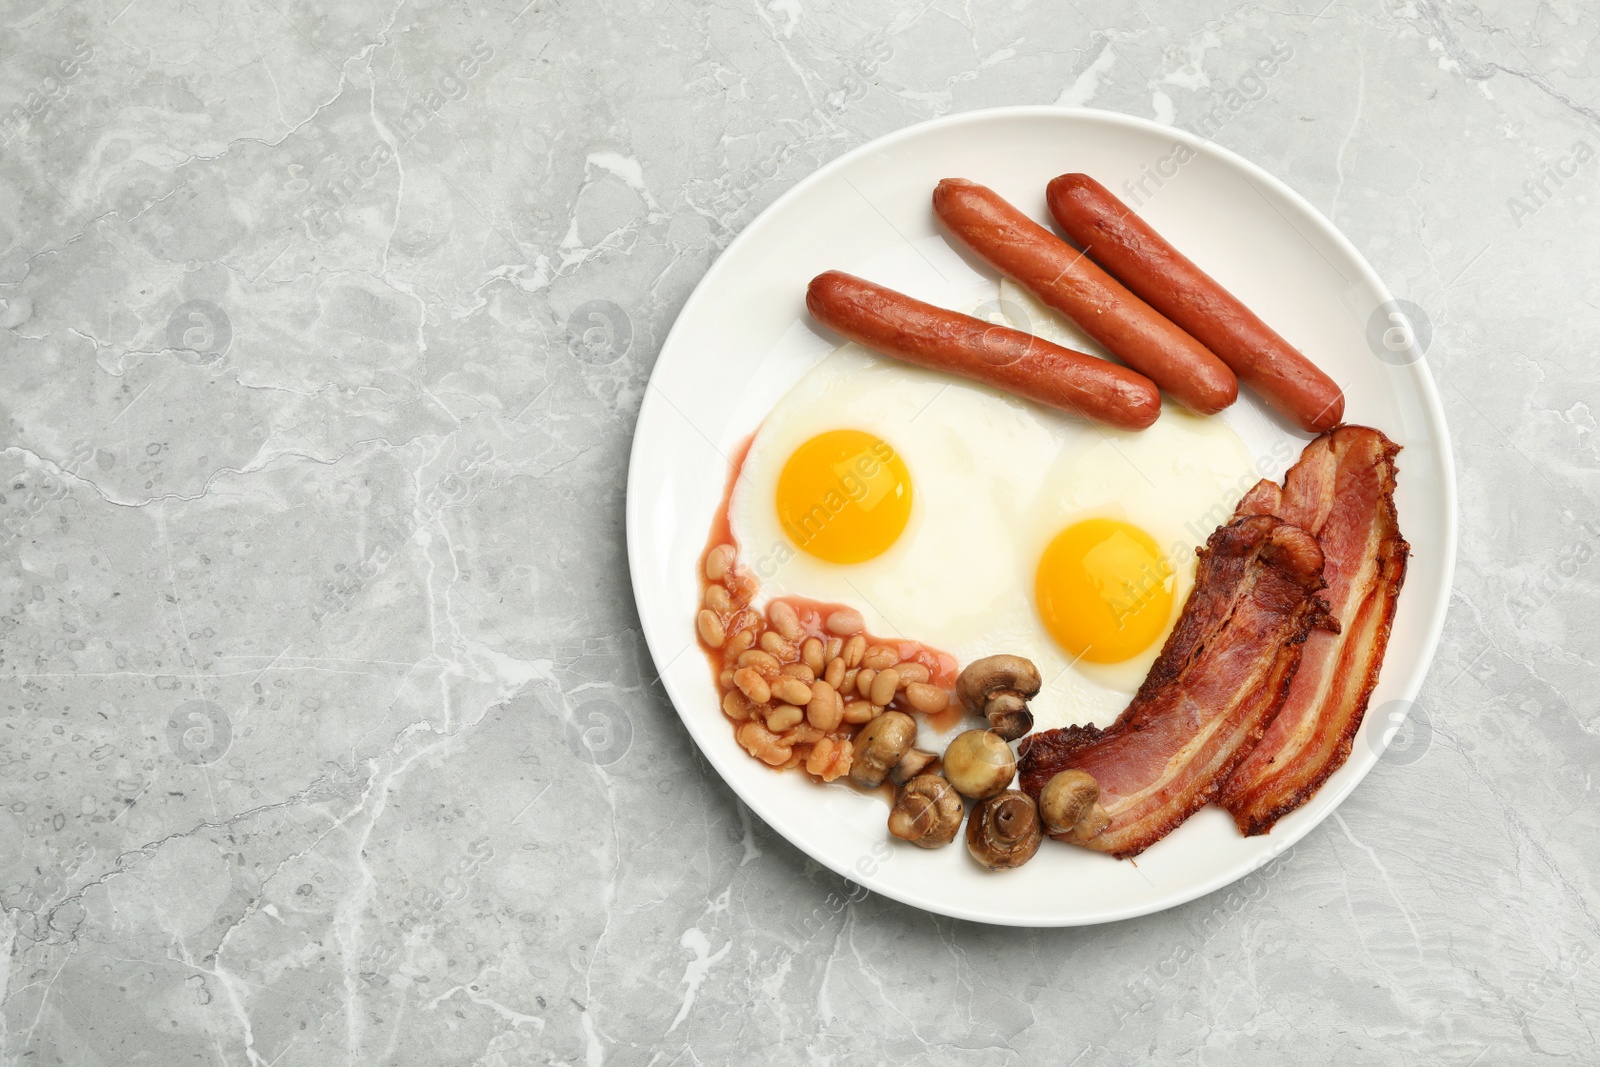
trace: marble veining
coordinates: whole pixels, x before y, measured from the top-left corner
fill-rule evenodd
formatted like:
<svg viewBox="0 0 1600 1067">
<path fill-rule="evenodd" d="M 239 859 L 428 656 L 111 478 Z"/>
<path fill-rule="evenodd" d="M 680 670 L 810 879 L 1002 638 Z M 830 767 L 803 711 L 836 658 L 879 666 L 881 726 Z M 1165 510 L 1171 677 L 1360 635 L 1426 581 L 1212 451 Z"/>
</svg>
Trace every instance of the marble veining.
<svg viewBox="0 0 1600 1067">
<path fill-rule="evenodd" d="M 0 1060 L 7 1064 L 461 1064 L 960 1063 L 1430 1064 L 1595 1063 L 1600 1002 L 1596 705 L 1597 380 L 1600 91 L 1596 10 L 1580 3 L 1294 2 L 1284 5 L 901 5 L 759 0 L 747 4 L 243 0 L 4 0 L 0 23 Z M 997 930 L 934 917 L 876 897 L 815 866 L 746 811 L 697 754 L 656 684 L 631 599 L 621 532 L 628 444 L 653 360 L 678 309 L 715 256 L 763 207 L 824 161 L 908 122 L 1015 102 L 1091 106 L 1156 118 L 1236 150 L 1284 179 L 1339 225 L 1415 312 L 1451 423 L 1461 486 L 1461 551 L 1449 628 L 1411 725 L 1356 793 L 1303 843 L 1234 888 L 1140 921 L 1070 931 Z"/>
</svg>

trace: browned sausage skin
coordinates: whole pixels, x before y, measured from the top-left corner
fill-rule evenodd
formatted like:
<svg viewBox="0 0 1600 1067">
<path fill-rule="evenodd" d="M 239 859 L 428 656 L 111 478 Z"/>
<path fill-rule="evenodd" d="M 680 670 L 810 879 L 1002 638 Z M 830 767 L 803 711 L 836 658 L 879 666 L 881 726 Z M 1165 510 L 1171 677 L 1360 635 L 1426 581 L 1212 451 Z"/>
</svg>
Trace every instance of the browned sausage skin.
<svg viewBox="0 0 1600 1067">
<path fill-rule="evenodd" d="M 807 288 L 807 309 L 822 325 L 856 343 L 911 364 L 972 379 L 1069 413 L 1128 430 L 1145 429 L 1160 415 L 1160 395 L 1153 382 L 1139 374 L 1105 360 L 1063 348 L 1029 334 L 927 304 L 893 290 L 836 270 L 816 276 Z"/>
<path fill-rule="evenodd" d="M 1237 381 L 1232 371 L 1198 341 L 1168 320 L 1069 244 L 1022 213 L 990 189 L 963 179 L 944 179 L 932 194 L 935 215 L 962 244 L 1048 305 L 1063 313 L 1125 364 L 1149 378 L 1186 407 L 1200 414 L 1213 414 L 1230 405 L 1237 397 Z"/>
<path fill-rule="evenodd" d="M 1341 423 L 1345 401 L 1338 385 L 1199 267 L 1184 256 L 1109 191 L 1085 174 L 1065 174 L 1050 181 L 1046 197 L 1053 217 L 1070 238 L 1118 280 L 1206 346 L 1275 409 L 1303 430 L 1321 433 Z"/>
</svg>

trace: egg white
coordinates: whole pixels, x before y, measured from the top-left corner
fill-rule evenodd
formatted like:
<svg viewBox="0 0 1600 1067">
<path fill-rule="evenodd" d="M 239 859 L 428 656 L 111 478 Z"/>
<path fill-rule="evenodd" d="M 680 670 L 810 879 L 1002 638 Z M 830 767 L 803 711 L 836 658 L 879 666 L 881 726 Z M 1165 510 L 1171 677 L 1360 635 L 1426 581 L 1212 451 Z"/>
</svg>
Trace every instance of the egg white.
<svg viewBox="0 0 1600 1067">
<path fill-rule="evenodd" d="M 1201 544 L 1258 476 L 1242 440 L 1220 419 L 1198 418 L 1168 404 L 1154 427 L 1135 433 L 1107 429 L 969 381 L 921 370 L 847 344 L 826 357 L 773 408 L 753 439 L 730 504 L 730 522 L 742 559 L 760 579 L 762 603 L 776 595 L 796 595 L 857 606 L 874 634 L 912 639 L 951 653 L 962 663 L 1000 652 L 1026 656 L 1039 666 L 1047 687 L 1033 703 L 1038 729 L 1081 722 L 1108 723 L 1122 710 L 1153 661 L 1167 632 L 1134 658 L 1109 666 L 1075 662 L 1047 633 L 1034 607 L 1034 580 L 1041 552 L 1060 531 L 1082 518 L 1121 518 L 1142 528 L 1167 552 L 1176 572 L 1171 626 L 1193 582 L 1195 545 Z M 913 482 L 913 505 L 907 528 L 891 548 L 872 560 L 850 565 L 831 564 L 801 552 L 779 526 L 775 504 L 777 479 L 791 453 L 812 436 L 841 427 L 865 430 L 887 441 L 905 462 Z"/>
</svg>

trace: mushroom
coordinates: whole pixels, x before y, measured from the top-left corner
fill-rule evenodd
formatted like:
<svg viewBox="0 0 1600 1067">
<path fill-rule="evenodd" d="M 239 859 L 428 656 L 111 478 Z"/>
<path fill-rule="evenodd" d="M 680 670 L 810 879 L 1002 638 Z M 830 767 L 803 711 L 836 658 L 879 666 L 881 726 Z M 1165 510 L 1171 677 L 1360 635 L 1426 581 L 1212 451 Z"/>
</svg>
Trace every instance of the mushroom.
<svg viewBox="0 0 1600 1067">
<path fill-rule="evenodd" d="M 1006 740 L 1016 740 L 1029 732 L 1034 722 L 1025 698 L 1014 692 L 1006 692 L 991 698 L 986 704 L 984 710 L 992 728 Z"/>
<path fill-rule="evenodd" d="M 967 829 L 966 838 L 969 850 L 975 859 L 991 870 L 1002 870 L 1018 867 L 1033 857 L 1041 841 L 1041 827 L 1035 803 L 1027 794 L 1012 789 L 982 801 L 973 808 Z"/>
<path fill-rule="evenodd" d="M 927 772 L 935 761 L 939 758 L 935 753 L 913 747 L 907 751 L 889 773 L 889 778 L 898 786 L 903 786 L 912 779 Z"/>
<path fill-rule="evenodd" d="M 1084 770 L 1070 769 L 1058 773 L 1051 777 L 1040 792 L 1038 802 L 1040 818 L 1047 831 L 1052 834 L 1068 834 L 1095 808 L 1099 795 L 1099 787 L 1095 778 Z"/>
<path fill-rule="evenodd" d="M 896 711 L 886 711 L 866 724 L 853 738 L 854 752 L 850 775 L 860 784 L 871 787 L 878 786 L 912 746 L 917 734 L 916 724 L 908 714 Z"/>
<path fill-rule="evenodd" d="M 1101 833 L 1109 826 L 1111 819 L 1109 813 L 1097 802 L 1081 817 L 1068 836 L 1069 841 L 1081 844 L 1086 843 Z"/>
<path fill-rule="evenodd" d="M 991 797 L 1005 790 L 1015 776 L 1016 760 L 1007 742 L 993 730 L 975 730 L 964 732 L 951 741 L 944 754 L 944 774 L 953 787 L 963 795 L 975 799 Z"/>
<path fill-rule="evenodd" d="M 992 729 L 1005 740 L 1010 741 L 1021 737 L 1032 728 L 1033 719 L 1026 703 L 1040 691 L 1042 683 L 1040 674 L 1034 664 L 1026 658 L 1009 655 L 992 655 L 972 662 L 962 672 L 957 683 L 957 696 L 968 709 L 987 718 Z"/>
<path fill-rule="evenodd" d="M 933 774 L 923 774 L 912 778 L 899 792 L 888 819 L 888 827 L 891 834 L 923 848 L 943 847 L 954 839 L 960 827 L 964 812 L 961 798 L 943 777 Z"/>
</svg>

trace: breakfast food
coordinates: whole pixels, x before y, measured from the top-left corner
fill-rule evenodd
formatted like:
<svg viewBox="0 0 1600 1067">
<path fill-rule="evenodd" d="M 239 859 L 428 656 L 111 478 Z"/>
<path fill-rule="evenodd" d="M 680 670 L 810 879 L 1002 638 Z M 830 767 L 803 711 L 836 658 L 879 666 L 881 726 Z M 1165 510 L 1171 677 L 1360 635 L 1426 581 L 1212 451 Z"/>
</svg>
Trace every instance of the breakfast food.
<svg viewBox="0 0 1600 1067">
<path fill-rule="evenodd" d="M 1098 811 L 1100 819 L 1105 820 L 1104 808 L 1098 806 L 1099 788 L 1096 779 L 1087 772 L 1075 768 L 1054 773 L 1046 782 L 1039 792 L 1038 805 L 1042 824 L 1047 832 L 1053 835 L 1072 834 L 1093 813 Z M 1094 830 L 1085 829 L 1084 836 L 1091 837 L 1105 826 L 1104 821 Z"/>
<path fill-rule="evenodd" d="M 953 657 L 914 641 L 875 638 L 868 632 L 861 612 L 846 605 L 793 597 L 762 597 L 761 583 L 755 571 L 739 557 L 729 510 L 748 452 L 735 462 L 700 565 L 701 602 L 696 614 L 696 632 L 716 676 L 722 712 L 734 727 L 736 741 L 753 757 L 776 768 L 803 767 L 809 775 L 828 783 L 853 773 L 874 785 L 889 776 L 897 783 L 908 781 L 935 761 L 933 754 L 914 747 L 915 732 L 898 729 L 902 711 L 928 716 L 944 713 L 958 672 Z M 895 717 L 858 739 L 858 730 L 887 715 Z M 853 543 L 847 536 L 834 545 L 848 551 Z M 870 526 L 856 534 L 872 537 Z"/>
<path fill-rule="evenodd" d="M 923 848 L 939 848 L 953 841 L 960 828 L 965 812 L 961 797 L 941 775 L 923 774 L 909 779 L 898 793 L 888 820 L 888 831 L 894 836 Z"/>
<path fill-rule="evenodd" d="M 1005 739 L 990 730 L 973 729 L 962 733 L 950 742 L 943 756 L 944 774 L 957 792 L 972 799 L 980 800 L 999 794 L 1009 787 L 1016 773 L 1016 759 Z"/>
<path fill-rule="evenodd" d="M 1211 277 L 1171 245 L 1105 187 L 1087 175 L 1074 173 L 1055 177 L 1047 187 L 1047 204 L 1056 222 L 1085 253 L 1129 289 L 1220 358 L 1249 387 L 1301 429 L 1318 433 L 1338 425 L 1343 418 L 1344 396 L 1337 384 Z"/>
<path fill-rule="evenodd" d="M 992 655 L 969 663 L 957 680 L 957 696 L 968 710 L 987 719 L 993 732 L 1004 741 L 1015 741 L 1033 728 L 1033 718 L 1027 702 L 1039 693 L 1042 683 L 1037 667 L 1027 659 L 1012 655 Z"/>
<path fill-rule="evenodd" d="M 1282 705 L 1307 632 L 1325 616 L 1321 600 L 1323 560 L 1315 538 L 1300 528 L 1265 515 L 1236 519 L 1212 534 L 1202 555 L 1196 586 L 1156 663 L 1130 705 L 1111 727 L 1073 726 L 1031 735 L 1020 744 L 1022 789 L 1036 798 L 1058 773 L 1074 768 L 1094 778 L 1105 817 L 1099 826 L 1057 835 L 1076 844 L 1125 858 L 1141 853 L 1210 801 Z"/>
<path fill-rule="evenodd" d="M 1233 403 L 1237 394 L 1237 378 L 1216 355 L 1079 252 L 986 187 L 963 179 L 944 179 L 933 192 L 934 213 L 956 239 L 999 271 L 1075 322 L 1097 342 L 1192 411 L 1212 415 Z"/>
<path fill-rule="evenodd" d="M 1148 378 L 1115 364 L 1060 347 L 1026 333 L 930 305 L 843 272 L 828 271 L 811 280 L 805 300 L 812 316 L 829 329 L 872 350 L 919 366 L 980 381 L 1053 408 L 1123 429 L 1140 430 L 1154 422 L 1160 413 L 1159 393 Z"/>
<path fill-rule="evenodd" d="M 872 787 L 880 785 L 912 749 L 917 735 L 917 726 L 910 715 L 897 711 L 884 711 L 863 726 L 854 738 L 854 756 L 851 767 L 851 777 L 861 785 Z M 884 698 L 880 708 L 892 701 L 896 691 L 897 677 L 892 667 L 875 674 L 870 690 L 874 702 L 880 694 Z"/>
<path fill-rule="evenodd" d="M 1246 836 L 1268 832 L 1279 818 L 1303 804 L 1347 758 L 1378 677 L 1410 549 L 1400 533 L 1394 503 L 1397 446 L 1377 429 L 1346 425 L 1313 441 L 1287 474 L 1282 488 L 1265 480 L 1239 504 L 1238 514 L 1271 514 L 1316 535 L 1324 556 L 1325 598 L 1339 631 L 1320 629 L 1310 633 L 1283 707 L 1258 744 L 1227 780 L 1218 799 Z"/>
<path fill-rule="evenodd" d="M 1393 508 L 1395 444 L 1372 428 L 1341 426 L 1310 444 L 1280 486 L 1259 476 L 1237 432 L 1210 415 L 1235 400 L 1238 373 L 1299 426 L 1325 426 L 1342 418 L 1343 396 L 1327 377 L 1084 175 L 1062 175 L 1049 186 L 1050 209 L 1100 266 L 978 184 L 949 178 L 934 193 L 934 210 L 952 235 L 1000 270 L 1003 325 L 935 306 L 835 270 L 812 279 L 806 303 L 816 321 L 851 341 L 823 358 L 778 400 L 735 462 L 703 556 L 695 626 L 738 744 L 764 764 L 870 790 L 894 787 L 887 832 L 922 849 L 951 844 L 965 820 L 968 853 L 997 872 L 1026 864 L 1046 836 L 1125 859 L 1140 854 L 1213 799 L 1227 807 L 1243 834 L 1262 833 L 1313 794 L 1346 759 L 1380 668 L 1408 553 Z M 1157 384 L 1192 411 L 1162 410 Z M 1134 370 L 1067 346 L 1109 350 Z M 920 639 L 872 637 L 912 626 Z"/>
<path fill-rule="evenodd" d="M 1041 827 L 1034 801 L 1030 796 L 1015 790 L 1009 790 L 978 802 L 969 817 L 966 838 L 970 854 L 989 870 L 1004 870 L 1021 866 L 1035 855 L 1041 843 Z"/>
<path fill-rule="evenodd" d="M 1030 660 L 1049 685 L 1027 703 L 1040 726 L 1115 718 L 1146 673 L 1193 580 L 1194 549 L 1264 472 L 1228 421 L 1195 416 L 1171 405 L 1157 424 L 1138 434 L 1106 431 L 983 385 L 909 367 L 849 343 L 823 358 L 769 407 L 737 469 L 721 540 L 736 544 L 763 597 L 797 596 L 855 607 L 873 634 L 904 634 L 951 655 L 959 669 L 1000 650 Z M 921 747 L 943 747 L 930 735 Z"/>
<path fill-rule="evenodd" d="M 743 572 L 725 571 L 726 582 L 708 579 L 717 562 L 708 554 L 706 594 L 697 621 L 700 638 L 716 669 L 723 713 L 735 726 L 736 741 L 755 758 L 775 767 L 803 767 L 811 775 L 828 783 L 849 774 L 865 785 L 879 785 L 905 758 L 914 762 L 901 776 L 908 779 L 932 757 L 913 748 L 916 726 L 904 727 L 910 717 L 895 708 L 930 715 L 944 710 L 955 675 L 951 658 L 913 642 L 872 640 L 858 628 L 860 615 L 847 609 L 792 600 L 771 600 L 764 614 L 749 607 L 753 584 Z"/>
</svg>

